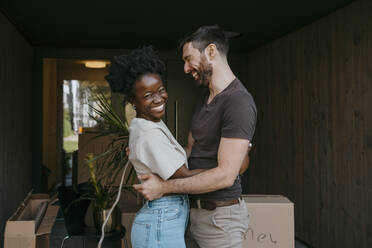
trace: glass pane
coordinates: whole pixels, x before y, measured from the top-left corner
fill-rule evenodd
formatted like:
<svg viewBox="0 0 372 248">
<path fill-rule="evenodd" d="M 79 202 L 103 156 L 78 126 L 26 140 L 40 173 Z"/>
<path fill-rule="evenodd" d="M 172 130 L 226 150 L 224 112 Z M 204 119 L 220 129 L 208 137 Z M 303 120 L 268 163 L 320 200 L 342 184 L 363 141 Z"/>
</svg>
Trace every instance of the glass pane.
<svg viewBox="0 0 372 248">
<path fill-rule="evenodd" d="M 63 85 L 63 98 L 65 117 L 64 134 L 73 135 L 77 136 L 78 132 L 81 131 L 81 128 L 89 128 L 93 127 L 97 124 L 95 120 L 90 116 L 94 114 L 92 110 L 88 105 L 97 107 L 96 101 L 97 103 L 96 95 L 101 92 L 110 100 L 110 89 L 108 83 L 104 81 L 102 82 L 97 81 L 93 82 L 89 81 L 69 80 L 64 80 Z"/>
<path fill-rule="evenodd" d="M 65 165 L 66 185 L 71 185 L 72 155 L 74 151 L 78 150 L 78 134 L 81 133 L 82 129 L 95 127 L 98 123 L 90 116 L 95 115 L 90 106 L 97 108 L 97 102 L 96 95 L 101 92 L 109 99 L 111 94 L 109 86 L 106 81 L 91 81 L 69 80 L 63 80 L 63 106 L 64 110 L 63 131 L 63 148 L 65 151 Z"/>
</svg>

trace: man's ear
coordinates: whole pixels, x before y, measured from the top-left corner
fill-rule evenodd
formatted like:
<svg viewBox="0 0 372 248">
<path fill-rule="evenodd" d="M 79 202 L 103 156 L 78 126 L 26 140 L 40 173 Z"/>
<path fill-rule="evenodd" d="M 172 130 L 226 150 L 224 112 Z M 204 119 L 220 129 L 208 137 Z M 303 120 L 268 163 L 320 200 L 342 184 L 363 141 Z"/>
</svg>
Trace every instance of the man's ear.
<svg viewBox="0 0 372 248">
<path fill-rule="evenodd" d="M 210 60 L 212 60 L 216 57 L 217 53 L 218 53 L 217 48 L 215 44 L 212 43 L 208 45 L 205 49 L 205 53 L 206 57 Z"/>
</svg>

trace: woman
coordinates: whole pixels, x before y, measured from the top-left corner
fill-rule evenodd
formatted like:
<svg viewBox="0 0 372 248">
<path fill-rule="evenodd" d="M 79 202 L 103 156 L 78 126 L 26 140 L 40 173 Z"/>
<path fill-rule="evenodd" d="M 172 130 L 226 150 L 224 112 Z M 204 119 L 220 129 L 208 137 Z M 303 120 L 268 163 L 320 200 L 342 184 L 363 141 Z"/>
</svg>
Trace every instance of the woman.
<svg viewBox="0 0 372 248">
<path fill-rule="evenodd" d="M 184 149 L 180 146 L 164 123 L 161 119 L 165 113 L 165 106 L 168 96 L 162 81 L 165 71 L 165 65 L 151 47 L 145 47 L 134 50 L 128 55 L 122 55 L 114 58 L 109 69 L 109 74 L 105 77 L 113 91 L 123 93 L 127 102 L 131 103 L 136 111 L 136 117 L 131 121 L 129 129 L 129 159 L 138 174 L 156 173 L 163 179 L 188 177 L 199 173 L 204 170 L 187 170 L 187 157 Z M 132 227 L 131 239 L 133 248 L 146 247 L 185 247 L 184 235 L 187 224 L 189 208 L 187 195 L 170 195 L 151 201 L 147 201 L 137 214 Z"/>
</svg>

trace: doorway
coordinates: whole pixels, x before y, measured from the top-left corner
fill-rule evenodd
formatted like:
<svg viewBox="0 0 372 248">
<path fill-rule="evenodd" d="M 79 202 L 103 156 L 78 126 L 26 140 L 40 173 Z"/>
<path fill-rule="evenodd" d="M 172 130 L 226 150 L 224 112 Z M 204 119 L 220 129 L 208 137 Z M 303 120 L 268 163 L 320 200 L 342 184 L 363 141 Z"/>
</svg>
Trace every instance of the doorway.
<svg viewBox="0 0 372 248">
<path fill-rule="evenodd" d="M 90 106 L 95 106 L 95 95 L 100 92 L 109 98 L 111 97 L 110 88 L 104 77 L 107 73 L 107 66 L 110 62 L 106 60 L 93 61 L 104 64 L 99 68 L 91 68 L 86 64 L 93 60 L 74 59 L 57 59 L 45 58 L 43 61 L 43 141 L 42 186 L 47 192 L 58 185 L 71 185 L 75 179 L 73 178 L 75 166 L 77 162 L 78 136 L 84 128 L 91 128 L 98 124 L 91 118 L 92 112 Z"/>
</svg>

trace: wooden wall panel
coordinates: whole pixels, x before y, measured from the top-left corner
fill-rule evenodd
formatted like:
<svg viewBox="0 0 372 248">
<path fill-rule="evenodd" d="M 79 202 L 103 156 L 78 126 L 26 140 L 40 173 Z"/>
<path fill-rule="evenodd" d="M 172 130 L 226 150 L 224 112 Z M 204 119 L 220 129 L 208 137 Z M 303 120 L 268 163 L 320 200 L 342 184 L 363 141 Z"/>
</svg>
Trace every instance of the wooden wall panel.
<svg viewBox="0 0 372 248">
<path fill-rule="evenodd" d="M 372 247 L 372 166 L 372 69 L 372 0 L 359 0 L 304 28 L 270 43 L 248 54 L 246 63 L 247 75 L 246 85 L 255 98 L 258 109 L 258 120 L 249 175 L 249 193 L 282 194 L 288 196 L 295 204 L 295 224 L 296 236 L 315 247 Z"/>
<path fill-rule="evenodd" d="M 33 49 L 0 12 L 0 31 L 1 35 L 0 44 L 0 142 L 0 225 L 1 237 L 3 236 L 5 222 L 30 190 L 32 186 L 31 143 L 31 89 Z M 2 237 L 0 242 L 2 243 Z"/>
<path fill-rule="evenodd" d="M 59 161 L 61 161 L 57 154 L 60 153 L 61 149 L 57 144 L 58 137 L 61 133 L 58 128 L 58 104 L 62 104 L 57 100 L 58 93 L 57 95 L 57 63 L 56 59 L 49 59 L 43 59 L 43 165 L 47 167 L 50 171 L 47 180 L 46 190 L 50 189 L 60 180 L 57 180 L 57 175 L 61 170 Z"/>
</svg>

